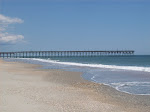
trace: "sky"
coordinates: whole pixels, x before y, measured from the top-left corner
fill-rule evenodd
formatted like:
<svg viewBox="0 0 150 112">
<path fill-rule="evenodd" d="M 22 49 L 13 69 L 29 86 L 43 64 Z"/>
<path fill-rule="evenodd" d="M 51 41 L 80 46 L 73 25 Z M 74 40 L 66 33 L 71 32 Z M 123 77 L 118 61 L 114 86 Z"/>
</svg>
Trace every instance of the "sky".
<svg viewBox="0 0 150 112">
<path fill-rule="evenodd" d="M 17 51 L 40 50 L 135 50 L 136 54 L 146 54 L 150 55 L 150 0 L 0 0 L 0 51 Z"/>
</svg>

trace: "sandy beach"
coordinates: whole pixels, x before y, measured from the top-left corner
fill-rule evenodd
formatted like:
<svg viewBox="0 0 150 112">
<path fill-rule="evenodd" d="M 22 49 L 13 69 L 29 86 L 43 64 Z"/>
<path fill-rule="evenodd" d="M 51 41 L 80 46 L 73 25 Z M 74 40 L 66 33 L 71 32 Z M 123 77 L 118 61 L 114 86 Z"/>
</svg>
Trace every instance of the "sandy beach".
<svg viewBox="0 0 150 112">
<path fill-rule="evenodd" d="M 85 80 L 81 77 L 82 73 L 75 72 L 71 72 L 59 70 L 49 70 L 37 69 L 41 67 L 39 65 L 35 65 L 18 62 L 6 62 L 0 59 L 0 112 L 150 112 L 150 96 L 138 95 L 132 95 L 120 92 L 112 88 L 102 84 L 98 84 L 91 82 Z"/>
</svg>

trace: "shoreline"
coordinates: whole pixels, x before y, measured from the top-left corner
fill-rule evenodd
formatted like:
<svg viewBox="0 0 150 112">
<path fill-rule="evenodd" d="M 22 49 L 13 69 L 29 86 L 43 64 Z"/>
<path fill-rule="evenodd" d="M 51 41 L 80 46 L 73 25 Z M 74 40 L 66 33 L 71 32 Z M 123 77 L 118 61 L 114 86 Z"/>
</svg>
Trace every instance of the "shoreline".
<svg viewBox="0 0 150 112">
<path fill-rule="evenodd" d="M 40 65 L 29 64 L 21 62 L 5 62 L 0 59 L 0 73 L 1 77 L 0 82 L 1 87 L 0 94 L 2 101 L 0 104 L 0 111 L 4 111 L 8 112 L 13 108 L 12 112 L 23 112 L 24 106 L 26 105 L 29 112 L 35 110 L 42 112 L 74 111 L 89 112 L 93 111 L 96 112 L 100 111 L 105 112 L 148 112 L 150 109 L 150 95 L 134 95 L 121 92 L 118 91 L 113 88 L 103 84 L 99 84 L 89 81 L 82 79 L 82 73 L 76 72 L 62 71 L 64 70 L 38 69 Z M 16 102 L 19 106 L 21 102 L 24 103 L 19 107 L 22 107 L 19 111 L 17 106 L 12 107 L 9 102 L 15 101 L 13 100 L 19 96 L 20 100 Z M 11 86 L 11 84 L 16 86 L 17 87 Z M 9 96 L 12 95 L 9 100 Z M 41 111 L 38 110 L 40 107 Z M 33 103 L 30 103 L 30 99 L 31 101 Z M 25 102 L 29 104 L 24 104 Z"/>
<path fill-rule="evenodd" d="M 118 89 L 118 88 L 113 86 L 106 83 L 102 83 L 100 82 L 98 83 L 96 80 L 92 79 L 96 76 L 94 76 L 90 79 L 86 79 L 83 74 L 84 73 L 83 71 L 81 77 L 84 79 L 89 81 L 92 82 L 96 83 L 105 85 L 110 87 L 115 88 L 115 90 L 119 91 L 120 92 L 126 93 L 132 95 L 150 95 L 150 94 L 143 94 L 131 93 L 126 91 L 122 91 Z M 58 64 L 58 62 L 61 66 L 61 64 L 66 65 L 66 64 L 69 65 L 80 66 L 81 68 L 81 64 L 83 67 L 87 66 L 87 64 L 78 63 L 74 62 L 76 63 L 68 62 L 61 62 L 57 61 L 53 60 L 55 61 L 50 60 L 51 63 L 55 63 Z M 49 60 L 34 58 L 21 58 L 21 60 L 31 59 L 33 61 L 33 60 L 39 62 L 37 61 L 41 62 L 45 62 L 43 63 L 48 62 L 49 62 Z M 137 72 L 141 72 L 142 74 L 142 72 L 146 74 L 150 73 L 148 71 L 146 72 L 144 68 L 144 71 L 135 71 Z M 60 69 L 62 70 L 75 72 L 77 71 L 66 69 Z M 17 61 L 20 62 L 26 63 L 30 64 L 30 62 L 29 61 L 25 62 L 27 61 Z M 39 66 L 40 65 L 42 66 L 41 68 L 41 69 L 46 69 L 44 68 L 43 68 L 44 66 L 43 64 L 43 67 L 41 64 L 38 63 Z M 143 67 L 137 66 L 127 66 L 130 67 L 138 67 L 142 68 Z M 126 70 L 129 71 L 133 72 L 136 70 Z M 88 67 L 94 67 L 89 65 L 88 65 Z M 111 69 L 109 68 L 102 68 L 105 69 Z M 33 62 L 32 65 L 33 64 L 38 64 Z M 48 69 L 52 69 L 50 68 L 45 68 Z M 114 69 L 117 70 L 121 70 L 119 69 Z M 128 82 L 126 83 L 130 83 L 130 82 Z M 140 83 L 138 82 L 136 82 L 136 83 Z M 122 67 L 124 66 L 119 66 Z M 133 82 L 131 82 L 132 83 L 135 83 Z M 148 82 L 143 82 L 146 83 Z M 107 64 L 106 66 L 108 66 Z M 95 68 L 97 68 L 96 66 Z"/>
</svg>

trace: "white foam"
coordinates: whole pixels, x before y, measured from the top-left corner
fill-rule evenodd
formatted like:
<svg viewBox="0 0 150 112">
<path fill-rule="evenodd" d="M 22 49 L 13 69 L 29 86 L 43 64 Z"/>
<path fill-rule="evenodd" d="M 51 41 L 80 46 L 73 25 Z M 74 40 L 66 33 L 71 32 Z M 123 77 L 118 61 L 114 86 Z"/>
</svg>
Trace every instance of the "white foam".
<svg viewBox="0 0 150 112">
<path fill-rule="evenodd" d="M 114 70 L 112 69 L 125 70 L 140 71 L 146 72 L 150 72 L 150 67 L 146 67 L 132 66 L 124 66 L 110 65 L 96 64 L 84 64 L 80 63 L 68 62 L 61 62 L 57 60 L 43 59 L 32 58 L 28 58 L 28 60 L 34 60 L 43 62 L 52 63 L 66 65 L 78 66 L 85 67 L 101 68 L 106 68 L 110 69 Z"/>
<path fill-rule="evenodd" d="M 147 88 L 150 88 L 150 82 L 118 82 L 118 83 L 111 83 L 111 84 L 108 84 L 110 86 L 116 89 L 117 90 L 122 92 L 124 92 L 129 94 L 133 94 L 133 93 L 131 93 L 123 90 L 124 87 L 128 86 L 128 87 L 133 87 L 134 86 L 134 87 L 139 87 L 139 86 L 147 87 Z M 148 92 L 147 94 L 138 94 L 136 93 L 136 95 L 150 95 Z M 121 90 L 121 89 L 123 89 Z M 135 93 L 134 94 L 135 94 Z"/>
<path fill-rule="evenodd" d="M 143 85 L 150 85 L 150 82 L 121 82 L 117 83 L 111 83 L 112 85 L 119 86 L 130 86 L 141 85 L 145 84 Z"/>
</svg>

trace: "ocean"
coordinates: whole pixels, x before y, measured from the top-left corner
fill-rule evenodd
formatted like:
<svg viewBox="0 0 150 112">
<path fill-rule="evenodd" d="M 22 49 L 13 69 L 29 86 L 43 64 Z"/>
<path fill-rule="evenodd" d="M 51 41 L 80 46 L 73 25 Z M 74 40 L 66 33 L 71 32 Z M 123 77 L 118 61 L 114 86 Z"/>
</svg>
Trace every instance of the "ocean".
<svg viewBox="0 0 150 112">
<path fill-rule="evenodd" d="M 124 92 L 131 94 L 142 95 L 150 95 L 150 55 L 132 55 L 128 56 L 106 56 L 86 57 L 60 57 L 40 58 L 16 58 L 18 59 L 12 58 L 5 58 L 6 61 L 22 61 L 28 63 L 44 65 L 42 69 L 60 69 L 68 71 L 74 71 L 81 72 L 83 73 L 82 77 L 87 80 L 98 83 L 102 83 L 104 84 L 112 87 L 119 91 Z"/>
</svg>

